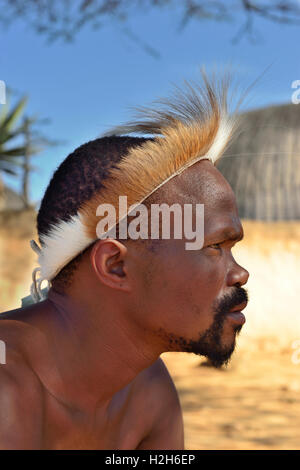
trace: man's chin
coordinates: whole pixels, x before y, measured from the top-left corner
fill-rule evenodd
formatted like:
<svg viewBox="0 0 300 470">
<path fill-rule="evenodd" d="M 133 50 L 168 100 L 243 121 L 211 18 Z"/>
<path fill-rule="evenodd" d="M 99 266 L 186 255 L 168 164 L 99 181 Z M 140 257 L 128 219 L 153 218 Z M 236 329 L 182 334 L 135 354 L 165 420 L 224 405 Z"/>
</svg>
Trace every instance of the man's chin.
<svg viewBox="0 0 300 470">
<path fill-rule="evenodd" d="M 207 358 L 210 362 L 212 366 L 216 368 L 220 368 L 223 366 L 227 366 L 229 362 L 234 351 L 234 347 L 229 351 L 220 352 L 219 354 L 208 355 L 206 356 Z"/>
<path fill-rule="evenodd" d="M 236 345 L 235 339 L 228 345 L 223 343 L 213 343 L 215 342 L 205 344 L 201 341 L 197 342 L 189 342 L 189 351 L 197 355 L 203 356 L 207 358 L 212 366 L 216 368 L 220 368 L 225 365 L 227 365 L 235 349 Z"/>
<path fill-rule="evenodd" d="M 225 349 L 225 348 L 221 350 L 207 351 L 204 355 L 202 352 L 202 354 L 196 351 L 191 351 L 197 354 L 203 356 L 205 356 L 209 361 L 212 366 L 216 368 L 220 368 L 225 365 L 226 366 L 229 362 L 234 351 L 235 347 L 234 345 L 233 347 L 229 349 Z"/>
<path fill-rule="evenodd" d="M 200 335 L 199 340 L 188 340 L 181 337 L 176 337 L 173 335 L 169 337 L 169 351 L 173 351 L 190 352 L 200 356 L 203 356 L 207 358 L 212 366 L 216 368 L 220 368 L 225 365 L 227 365 L 235 349 L 236 343 L 236 337 L 241 330 L 242 326 L 235 326 L 234 330 L 221 327 L 224 325 L 220 325 L 218 330 L 211 328 L 206 331 L 205 334 Z"/>
<path fill-rule="evenodd" d="M 240 332 L 242 328 L 242 325 L 234 327 L 234 337 L 232 340 L 232 336 L 228 341 L 228 345 L 225 337 L 221 341 L 221 345 L 219 342 L 216 344 L 207 345 L 207 350 L 204 355 L 210 362 L 213 367 L 220 368 L 225 365 L 226 366 L 229 362 L 235 349 L 236 345 L 236 337 Z"/>
</svg>

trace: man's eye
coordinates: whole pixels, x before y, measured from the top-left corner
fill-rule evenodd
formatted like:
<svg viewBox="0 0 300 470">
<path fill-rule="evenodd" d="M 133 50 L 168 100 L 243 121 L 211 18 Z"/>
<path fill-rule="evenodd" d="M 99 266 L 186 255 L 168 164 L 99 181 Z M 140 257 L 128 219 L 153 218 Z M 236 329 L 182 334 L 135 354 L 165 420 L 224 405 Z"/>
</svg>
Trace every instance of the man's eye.
<svg viewBox="0 0 300 470">
<path fill-rule="evenodd" d="M 220 250 L 221 248 L 221 244 L 217 243 L 218 244 L 214 244 L 207 246 L 210 248 L 217 249 L 215 250 Z"/>
</svg>

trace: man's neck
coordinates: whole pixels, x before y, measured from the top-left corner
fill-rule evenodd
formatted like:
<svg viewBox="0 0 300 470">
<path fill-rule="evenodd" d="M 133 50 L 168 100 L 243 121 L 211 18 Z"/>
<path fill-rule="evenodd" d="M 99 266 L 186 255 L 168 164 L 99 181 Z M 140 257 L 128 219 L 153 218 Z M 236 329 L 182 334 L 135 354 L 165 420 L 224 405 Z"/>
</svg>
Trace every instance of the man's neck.
<svg viewBox="0 0 300 470">
<path fill-rule="evenodd" d="M 92 412 L 102 405 L 108 405 L 115 393 L 123 388 L 128 384 L 144 369 L 152 364 L 159 356 L 161 352 L 157 346 L 155 351 L 149 337 L 135 324 L 131 324 L 125 313 L 110 309 L 108 305 L 101 304 L 101 306 L 80 302 L 67 295 L 60 294 L 51 288 L 48 295 L 46 313 L 43 322 L 38 324 L 39 329 L 45 334 L 49 348 L 48 356 L 51 361 L 51 378 L 48 382 L 51 393 L 62 402 L 72 407 Z M 42 359 L 39 360 L 41 375 L 47 375 L 47 364 L 41 364 Z"/>
</svg>

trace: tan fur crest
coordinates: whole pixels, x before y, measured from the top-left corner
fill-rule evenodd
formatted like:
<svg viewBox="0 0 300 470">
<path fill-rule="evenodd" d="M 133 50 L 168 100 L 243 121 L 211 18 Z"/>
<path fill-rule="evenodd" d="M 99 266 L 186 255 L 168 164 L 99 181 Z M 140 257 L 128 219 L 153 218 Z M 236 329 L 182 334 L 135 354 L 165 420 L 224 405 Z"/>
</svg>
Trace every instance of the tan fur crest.
<svg viewBox="0 0 300 470">
<path fill-rule="evenodd" d="M 96 228 L 99 219 L 96 215 L 97 208 L 100 204 L 109 203 L 118 209 L 119 195 L 126 195 L 128 199 L 128 206 L 142 202 L 161 186 L 186 168 L 202 158 L 212 159 L 213 164 L 221 156 L 231 137 L 236 123 L 236 117 L 228 117 L 227 112 L 227 101 L 228 77 L 226 77 L 218 88 L 217 84 L 210 83 L 203 71 L 204 88 L 187 84 L 184 91 L 178 90 L 172 100 L 160 100 L 159 103 L 163 106 L 162 110 L 141 108 L 138 113 L 146 118 L 114 129 L 108 134 L 112 135 L 134 133 L 154 134 L 158 137 L 130 150 L 116 167 L 111 169 L 104 188 L 81 207 L 79 211 L 90 238 L 97 239 Z"/>
</svg>

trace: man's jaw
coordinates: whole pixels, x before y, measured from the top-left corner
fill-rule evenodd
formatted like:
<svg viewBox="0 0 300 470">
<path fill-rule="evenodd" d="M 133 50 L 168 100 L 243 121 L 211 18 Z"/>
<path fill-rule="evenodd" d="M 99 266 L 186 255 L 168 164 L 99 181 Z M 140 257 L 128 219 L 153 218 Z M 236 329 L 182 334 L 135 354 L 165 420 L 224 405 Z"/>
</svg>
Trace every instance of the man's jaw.
<svg viewBox="0 0 300 470">
<path fill-rule="evenodd" d="M 219 314 L 210 328 L 195 341 L 194 340 L 186 341 L 182 348 L 182 351 L 191 352 L 197 355 L 206 357 L 214 367 L 219 368 L 224 365 L 227 365 L 236 347 L 236 337 L 240 332 L 244 322 L 236 323 L 230 320 L 230 323 L 226 321 L 229 317 L 229 313 L 221 315 Z"/>
</svg>

